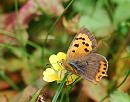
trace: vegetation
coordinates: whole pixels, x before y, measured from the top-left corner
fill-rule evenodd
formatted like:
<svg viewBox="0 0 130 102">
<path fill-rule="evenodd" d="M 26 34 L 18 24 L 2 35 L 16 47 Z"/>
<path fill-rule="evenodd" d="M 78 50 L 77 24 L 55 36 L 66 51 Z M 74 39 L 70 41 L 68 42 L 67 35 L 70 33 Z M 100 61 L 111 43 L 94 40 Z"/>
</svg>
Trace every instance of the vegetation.
<svg viewBox="0 0 130 102">
<path fill-rule="evenodd" d="M 130 98 L 130 32 L 130 0 L 4 0 L 0 2 L 0 102 L 43 102 L 39 100 L 47 102 L 110 102 L 129 102 Z M 56 55 L 58 52 L 62 52 L 66 53 L 68 49 L 70 44 L 76 33 L 82 27 L 86 27 L 96 38 L 98 47 L 97 52 L 103 55 L 107 58 L 109 66 L 108 71 L 108 77 L 102 79 L 97 85 L 81 78 L 77 78 L 71 84 L 67 85 L 65 83 L 70 73 L 65 74 L 63 78 L 59 81 L 47 82 L 43 80 L 43 71 L 53 66 L 53 63 L 50 64 L 49 57 L 54 54 Z"/>
</svg>

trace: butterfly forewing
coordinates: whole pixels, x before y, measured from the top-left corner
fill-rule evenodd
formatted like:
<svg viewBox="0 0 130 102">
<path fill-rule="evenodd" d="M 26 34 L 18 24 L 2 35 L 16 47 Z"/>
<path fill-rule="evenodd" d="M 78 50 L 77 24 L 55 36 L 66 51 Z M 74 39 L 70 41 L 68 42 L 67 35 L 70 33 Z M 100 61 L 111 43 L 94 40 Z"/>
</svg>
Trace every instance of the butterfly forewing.
<svg viewBox="0 0 130 102">
<path fill-rule="evenodd" d="M 67 53 L 67 60 L 70 61 L 74 59 L 76 59 L 80 57 L 80 58 L 86 56 L 91 52 L 95 52 L 96 50 L 96 40 L 92 34 L 85 28 L 81 28 L 80 30 L 75 37 L 71 44 Z"/>
</svg>

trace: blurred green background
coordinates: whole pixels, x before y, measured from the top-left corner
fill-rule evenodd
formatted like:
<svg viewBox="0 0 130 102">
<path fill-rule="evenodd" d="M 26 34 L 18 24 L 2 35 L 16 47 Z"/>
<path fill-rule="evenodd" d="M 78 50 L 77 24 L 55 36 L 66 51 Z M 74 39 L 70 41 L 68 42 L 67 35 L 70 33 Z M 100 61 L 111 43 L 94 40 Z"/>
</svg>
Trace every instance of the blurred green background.
<svg viewBox="0 0 130 102">
<path fill-rule="evenodd" d="M 109 64 L 108 77 L 103 79 L 97 86 L 85 80 L 80 81 L 73 87 L 71 91 L 65 91 L 68 88 L 64 87 L 65 94 L 61 96 L 58 102 L 96 102 L 100 101 L 109 102 L 130 102 L 130 76 L 129 78 L 130 70 L 130 0 L 1 0 L 0 3 L 0 102 L 30 102 L 28 101 L 36 102 L 31 100 L 34 95 L 40 92 L 44 98 L 45 97 L 44 92 L 47 92 L 47 102 L 51 102 L 56 90 L 59 85 L 55 82 L 51 83 L 47 83 L 42 80 L 43 75 L 42 74 L 46 67 L 49 63 L 48 59 L 50 55 L 55 54 L 61 51 L 66 53 L 73 38 L 76 33 L 81 27 L 86 27 L 94 35 L 97 40 L 98 46 L 97 52 L 103 55 L 107 58 Z M 42 92 L 40 91 L 41 87 L 44 91 Z M 62 101 L 60 100 L 62 96 Z"/>
</svg>

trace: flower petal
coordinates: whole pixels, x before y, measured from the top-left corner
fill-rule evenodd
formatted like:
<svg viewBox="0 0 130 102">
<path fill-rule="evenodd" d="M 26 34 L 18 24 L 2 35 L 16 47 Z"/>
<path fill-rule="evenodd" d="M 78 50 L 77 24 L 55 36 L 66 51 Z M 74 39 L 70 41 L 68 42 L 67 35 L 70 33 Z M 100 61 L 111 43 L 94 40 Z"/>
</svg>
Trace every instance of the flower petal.
<svg viewBox="0 0 130 102">
<path fill-rule="evenodd" d="M 58 75 L 58 74 L 55 70 L 51 68 L 47 68 L 44 72 L 43 70 L 43 76 L 44 74 L 43 79 L 44 80 L 48 82 L 52 82 L 60 79 L 57 78 L 59 78 Z"/>
<path fill-rule="evenodd" d="M 67 71 L 68 70 L 63 69 L 63 70 L 58 71 L 58 75 L 59 79 L 58 83 L 62 81 Z"/>
<path fill-rule="evenodd" d="M 58 64 L 59 60 L 57 56 L 58 55 L 54 55 L 54 54 L 50 56 L 49 59 L 50 62 L 53 67 L 56 71 L 58 71 L 62 69 L 63 69 L 59 63 Z"/>
<path fill-rule="evenodd" d="M 74 82 L 78 76 L 77 76 L 74 74 L 71 75 L 67 78 L 66 85 L 68 85 Z"/>
<path fill-rule="evenodd" d="M 62 52 L 59 52 L 57 55 L 59 61 L 63 60 L 62 59 L 66 60 L 66 54 Z"/>
</svg>

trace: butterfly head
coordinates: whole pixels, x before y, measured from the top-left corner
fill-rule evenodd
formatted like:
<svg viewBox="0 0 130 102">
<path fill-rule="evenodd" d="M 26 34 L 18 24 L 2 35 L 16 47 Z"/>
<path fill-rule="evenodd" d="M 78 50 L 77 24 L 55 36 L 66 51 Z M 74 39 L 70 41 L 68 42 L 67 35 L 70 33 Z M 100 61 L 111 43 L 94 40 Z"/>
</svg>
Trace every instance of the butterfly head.
<svg viewBox="0 0 130 102">
<path fill-rule="evenodd" d="M 66 60 L 62 59 L 61 63 L 64 68 L 74 74 L 77 75 L 78 73 L 75 67 L 76 66 L 72 66 L 74 65 L 68 63 Z"/>
</svg>

